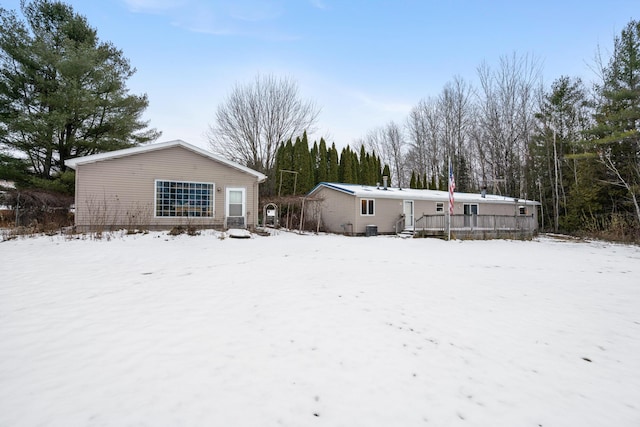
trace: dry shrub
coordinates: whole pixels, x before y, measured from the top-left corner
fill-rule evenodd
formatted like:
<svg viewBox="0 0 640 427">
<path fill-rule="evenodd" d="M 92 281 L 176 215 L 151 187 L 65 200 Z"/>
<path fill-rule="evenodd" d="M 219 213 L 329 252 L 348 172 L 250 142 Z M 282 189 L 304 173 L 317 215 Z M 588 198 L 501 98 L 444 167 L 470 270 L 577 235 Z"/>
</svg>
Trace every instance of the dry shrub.
<svg viewBox="0 0 640 427">
<path fill-rule="evenodd" d="M 50 232 L 73 224 L 73 216 L 70 212 L 70 207 L 73 202 L 73 196 L 44 190 L 34 189 L 29 190 L 13 190 L 6 192 L 3 196 L 3 203 L 8 206 L 12 207 L 11 215 L 10 219 L 4 219 L 4 221 L 12 221 L 14 227 L 26 227 L 36 232 Z"/>
</svg>

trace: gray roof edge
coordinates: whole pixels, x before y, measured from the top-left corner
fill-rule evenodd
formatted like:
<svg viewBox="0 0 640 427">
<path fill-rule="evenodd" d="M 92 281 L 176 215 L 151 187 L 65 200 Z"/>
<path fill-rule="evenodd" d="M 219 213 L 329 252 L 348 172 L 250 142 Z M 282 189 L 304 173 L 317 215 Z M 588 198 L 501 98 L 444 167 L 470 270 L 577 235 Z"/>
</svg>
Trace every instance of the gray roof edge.
<svg viewBox="0 0 640 427">
<path fill-rule="evenodd" d="M 346 194 L 355 195 L 355 192 L 340 187 L 328 182 L 320 182 L 311 190 L 307 193 L 307 196 L 309 196 L 318 190 L 322 187 L 328 188 L 331 189 L 342 192 Z"/>
</svg>

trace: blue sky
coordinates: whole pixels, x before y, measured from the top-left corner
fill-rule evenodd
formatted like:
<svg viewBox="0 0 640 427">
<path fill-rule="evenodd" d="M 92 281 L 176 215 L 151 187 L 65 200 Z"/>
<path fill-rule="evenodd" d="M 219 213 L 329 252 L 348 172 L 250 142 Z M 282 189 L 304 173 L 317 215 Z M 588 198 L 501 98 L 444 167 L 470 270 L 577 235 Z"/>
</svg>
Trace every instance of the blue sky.
<svg viewBox="0 0 640 427">
<path fill-rule="evenodd" d="M 148 93 L 150 104 L 144 116 L 152 126 L 164 132 L 160 140 L 181 139 L 207 149 L 206 130 L 214 121 L 216 109 L 236 83 L 250 83 L 258 73 L 293 77 L 298 82 L 301 96 L 315 101 L 322 110 L 314 139 L 324 136 L 339 147 L 349 144 L 372 129 L 393 120 L 404 122 L 408 112 L 420 99 L 438 95 L 445 84 L 457 75 L 475 85 L 478 66 L 484 61 L 495 68 L 501 56 L 514 54 L 533 55 L 541 62 L 546 86 L 561 75 L 580 76 L 587 82 L 595 78 L 589 67 L 599 46 L 604 53 L 610 51 L 613 39 L 631 19 L 639 19 L 640 5 L 638 0 L 568 1 L 374 0 L 67 0 L 77 13 L 85 15 L 102 40 L 114 43 L 138 70 L 129 83 L 131 93 Z M 2 8 L 19 10 L 19 0 L 2 0 Z"/>
</svg>

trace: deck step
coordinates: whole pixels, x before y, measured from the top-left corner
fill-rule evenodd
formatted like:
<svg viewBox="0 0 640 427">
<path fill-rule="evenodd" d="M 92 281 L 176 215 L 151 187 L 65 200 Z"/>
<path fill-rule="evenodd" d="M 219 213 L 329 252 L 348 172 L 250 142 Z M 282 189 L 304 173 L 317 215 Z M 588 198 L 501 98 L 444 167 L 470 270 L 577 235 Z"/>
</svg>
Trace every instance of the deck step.
<svg viewBox="0 0 640 427">
<path fill-rule="evenodd" d="M 414 231 L 412 230 L 406 229 L 397 234 L 399 237 L 406 238 L 410 238 L 414 237 Z"/>
</svg>

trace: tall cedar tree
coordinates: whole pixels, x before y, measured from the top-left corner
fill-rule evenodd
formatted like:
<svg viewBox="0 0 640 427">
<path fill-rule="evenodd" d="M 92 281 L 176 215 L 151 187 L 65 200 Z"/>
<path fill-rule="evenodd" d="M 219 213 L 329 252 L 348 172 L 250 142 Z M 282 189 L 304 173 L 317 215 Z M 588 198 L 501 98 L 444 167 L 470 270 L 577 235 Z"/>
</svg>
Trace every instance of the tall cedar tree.
<svg viewBox="0 0 640 427">
<path fill-rule="evenodd" d="M 278 195 L 290 195 L 294 193 L 294 187 L 297 183 L 297 180 L 291 172 L 294 168 L 293 162 L 294 156 L 294 151 L 291 139 L 290 139 L 285 143 L 281 143 L 276 154 L 275 167 L 273 173 L 276 179 Z"/>
<path fill-rule="evenodd" d="M 343 149 L 339 158 L 334 144 L 327 150 L 325 139 L 320 139 L 320 145 L 316 141 L 309 150 L 307 136 L 305 132 L 301 139 L 299 136 L 293 144 L 290 139 L 285 143 L 281 143 L 276 151 L 274 177 L 275 175 L 278 193 L 282 195 L 305 194 L 320 182 L 338 182 L 368 185 L 375 185 L 381 182 L 382 172 L 380 168 L 380 159 L 375 154 L 370 154 L 361 147 L 360 156 L 348 146 Z M 388 165 L 385 173 L 389 173 Z"/>
<path fill-rule="evenodd" d="M 345 183 L 356 183 L 357 181 L 355 170 L 357 167 L 353 162 L 352 152 L 348 144 L 342 151 L 340 156 L 339 173 L 339 178 L 340 182 Z"/>
<path fill-rule="evenodd" d="M 64 162 L 70 158 L 134 146 L 156 139 L 160 134 L 155 129 L 145 130 L 148 124 L 140 119 L 148 104 L 146 95 L 136 96 L 128 93 L 126 82 L 135 72 L 121 51 L 111 44 L 98 39 L 96 30 L 89 26 L 85 17 L 75 13 L 71 7 L 61 2 L 46 0 L 36 0 L 28 3 L 22 3 L 21 9 L 26 21 L 21 20 L 14 11 L 0 10 L 0 147 L 20 152 L 27 158 L 33 171 L 38 177 L 48 180 L 66 169 Z"/>
<path fill-rule="evenodd" d="M 337 149 L 334 142 L 329 150 L 328 159 L 328 167 L 327 182 L 338 182 L 340 177 L 339 174 L 339 158 Z"/>
<path fill-rule="evenodd" d="M 385 164 L 383 170 L 381 180 L 381 184 L 384 184 L 384 177 L 388 178 L 387 179 L 387 184 L 389 187 L 392 186 L 392 178 L 389 165 L 387 164 Z"/>
<path fill-rule="evenodd" d="M 326 144 L 324 138 L 320 138 L 320 143 L 318 149 L 318 164 L 315 175 L 315 183 L 324 182 L 328 181 L 329 159 L 329 155 Z"/>
<path fill-rule="evenodd" d="M 311 155 L 309 148 L 308 140 L 306 132 L 304 132 L 302 138 L 296 138 L 296 142 L 293 148 L 293 169 L 297 174 L 296 194 L 305 194 L 310 191 L 314 183 L 313 180 L 313 173 Z"/>
<path fill-rule="evenodd" d="M 316 182 L 316 178 L 318 173 L 319 163 L 320 162 L 319 157 L 319 147 L 317 141 L 314 141 L 313 148 L 312 146 L 310 154 L 311 158 L 311 168 L 312 182 Z"/>
<path fill-rule="evenodd" d="M 359 162 L 359 178 L 358 182 L 364 185 L 370 185 L 369 178 L 369 165 L 367 161 L 367 154 L 364 145 L 361 145 L 360 151 Z"/>
</svg>

